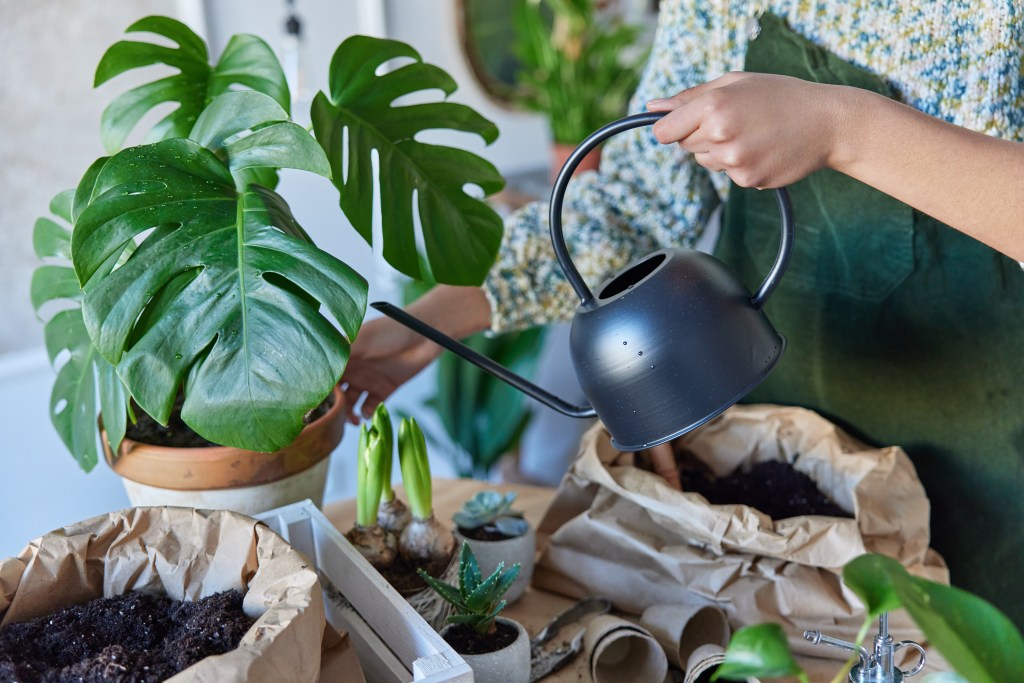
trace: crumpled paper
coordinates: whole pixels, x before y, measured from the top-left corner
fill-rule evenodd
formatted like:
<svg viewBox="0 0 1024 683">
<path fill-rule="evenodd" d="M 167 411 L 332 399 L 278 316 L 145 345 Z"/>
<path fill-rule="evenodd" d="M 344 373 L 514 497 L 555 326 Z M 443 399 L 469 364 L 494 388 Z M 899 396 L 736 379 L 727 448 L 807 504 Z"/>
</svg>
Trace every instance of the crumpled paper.
<svg viewBox="0 0 1024 683">
<path fill-rule="evenodd" d="M 178 600 L 194 600 L 232 588 L 244 592 L 243 611 L 257 620 L 234 651 L 204 659 L 167 680 L 176 683 L 270 683 L 288 681 L 315 683 L 319 678 L 321 649 L 325 620 L 321 589 L 315 570 L 306 559 L 266 526 L 239 513 L 164 507 L 128 509 L 103 515 L 56 530 L 30 542 L 18 556 L 0 561 L 0 627 L 49 614 L 63 607 L 134 590 L 163 594 Z"/>
<path fill-rule="evenodd" d="M 842 657 L 842 650 L 812 645 L 800 637 L 804 630 L 821 630 L 829 635 L 852 641 L 864 619 L 863 607 L 841 580 L 842 565 L 864 553 L 881 553 L 899 560 L 911 573 L 934 581 L 949 582 L 945 563 L 929 546 L 929 501 L 909 459 L 900 447 L 870 449 L 810 410 L 766 405 L 732 407 L 714 421 L 678 439 L 672 446 L 686 449 L 719 476 L 765 460 L 785 460 L 814 480 L 821 491 L 856 517 L 851 519 L 812 515 L 776 521 L 746 505 L 711 505 L 701 495 L 673 490 L 660 476 L 633 466 L 634 454 L 617 452 L 600 423 L 583 436 L 578 457 L 565 477 L 537 532 L 546 542 L 534 574 L 534 586 L 576 597 L 597 594 L 610 598 L 617 609 L 637 615 L 651 605 L 703 601 L 723 608 L 734 628 L 768 621 L 782 624 L 796 653 Z M 901 639 L 922 637 L 905 613 L 895 612 L 889 626 Z"/>
</svg>

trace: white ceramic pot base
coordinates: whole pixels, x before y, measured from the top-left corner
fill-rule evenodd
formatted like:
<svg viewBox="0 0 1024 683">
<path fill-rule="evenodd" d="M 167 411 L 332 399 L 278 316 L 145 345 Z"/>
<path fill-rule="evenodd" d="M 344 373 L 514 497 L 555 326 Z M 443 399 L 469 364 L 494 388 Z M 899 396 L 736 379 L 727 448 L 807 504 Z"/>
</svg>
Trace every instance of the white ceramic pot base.
<svg viewBox="0 0 1024 683">
<path fill-rule="evenodd" d="M 321 507 L 330 459 L 329 457 L 302 471 L 280 480 L 259 485 L 226 489 L 196 490 L 192 491 L 168 489 L 139 483 L 125 478 L 122 481 L 132 506 L 176 506 L 206 509 L 225 509 L 251 515 L 307 499 L 311 499 L 317 507 Z"/>
<path fill-rule="evenodd" d="M 498 617 L 496 621 L 514 626 L 519 634 L 513 643 L 501 650 L 479 655 L 459 654 L 472 669 L 474 683 L 528 683 L 530 675 L 530 652 L 529 637 L 523 626 L 514 620 Z"/>
</svg>

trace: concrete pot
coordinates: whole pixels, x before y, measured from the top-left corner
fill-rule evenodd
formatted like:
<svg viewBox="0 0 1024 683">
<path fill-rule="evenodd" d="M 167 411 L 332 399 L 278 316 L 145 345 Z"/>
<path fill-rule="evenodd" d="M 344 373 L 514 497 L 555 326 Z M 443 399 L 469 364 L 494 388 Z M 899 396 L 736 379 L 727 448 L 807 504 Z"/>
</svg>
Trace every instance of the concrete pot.
<svg viewBox="0 0 1024 683">
<path fill-rule="evenodd" d="M 116 455 L 110 451 L 105 436 L 102 440 L 107 463 L 121 477 L 132 506 L 179 506 L 212 509 L 227 509 L 249 515 L 308 499 L 319 506 L 322 502 L 330 455 L 342 438 L 345 422 L 343 394 L 335 387 L 334 403 L 326 413 L 305 427 L 293 443 L 274 453 L 261 453 L 231 447 L 181 448 L 150 445 L 124 438 Z"/>
<path fill-rule="evenodd" d="M 506 569 L 518 562 L 521 566 L 520 573 L 515 581 L 503 597 L 510 604 L 514 603 L 523 593 L 531 580 L 536 552 L 535 529 L 530 525 L 524 534 L 514 538 L 490 541 L 467 538 L 456 527 L 454 531 L 457 541 L 468 543 L 476 557 L 482 573 L 485 577 L 494 572 L 500 562 L 504 562 Z"/>
<path fill-rule="evenodd" d="M 529 637 L 523 626 L 517 622 L 503 617 L 498 617 L 495 621 L 513 626 L 518 631 L 518 637 L 507 647 L 490 653 L 475 655 L 459 654 L 473 670 L 474 683 L 529 683 L 531 665 Z M 448 626 L 441 632 L 442 638 L 452 626 Z"/>
</svg>

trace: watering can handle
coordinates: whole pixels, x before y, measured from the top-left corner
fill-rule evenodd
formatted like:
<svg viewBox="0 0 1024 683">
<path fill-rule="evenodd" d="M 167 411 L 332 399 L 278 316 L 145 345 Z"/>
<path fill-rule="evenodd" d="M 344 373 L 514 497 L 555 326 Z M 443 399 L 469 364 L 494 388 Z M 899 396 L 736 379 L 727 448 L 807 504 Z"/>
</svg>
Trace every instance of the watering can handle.
<svg viewBox="0 0 1024 683">
<path fill-rule="evenodd" d="M 611 123 L 591 134 L 571 153 L 558 175 L 553 188 L 549 209 L 549 223 L 552 242 L 557 259 L 569 282 L 581 300 L 581 307 L 590 308 L 596 304 L 595 297 L 580 275 L 569 255 L 562 229 L 561 215 L 565 191 L 574 171 L 585 156 L 606 139 L 627 130 L 654 124 L 668 112 L 652 112 L 632 115 Z M 787 267 L 791 255 L 794 232 L 792 208 L 787 190 L 783 188 L 774 189 L 781 216 L 781 239 L 777 257 L 766 278 L 750 301 L 755 308 L 760 309 L 777 286 Z"/>
</svg>

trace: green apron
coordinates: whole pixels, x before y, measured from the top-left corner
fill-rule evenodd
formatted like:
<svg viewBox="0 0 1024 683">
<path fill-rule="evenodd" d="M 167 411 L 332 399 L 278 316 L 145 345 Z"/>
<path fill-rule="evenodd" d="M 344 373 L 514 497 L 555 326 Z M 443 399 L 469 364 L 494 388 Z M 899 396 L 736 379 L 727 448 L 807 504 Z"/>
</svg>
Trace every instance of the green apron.
<svg viewBox="0 0 1024 683">
<path fill-rule="evenodd" d="M 931 502 L 931 544 L 948 562 L 953 583 L 991 601 L 1020 626 L 1024 625 L 1024 371 L 1024 273 L 1017 262 L 874 189 L 835 172 L 824 169 L 790 187 L 797 225 L 790 269 L 765 307 L 769 317 L 790 345 L 773 373 L 746 401 L 799 405 L 815 410 L 871 444 L 902 446 L 913 460 Z M 746 70 L 789 75 L 811 81 L 849 85 L 893 96 L 883 79 L 845 62 L 788 29 L 780 18 L 763 15 L 760 34 L 747 48 Z M 752 290 L 760 284 L 777 255 L 780 219 L 772 194 L 733 186 L 716 252 Z"/>
</svg>

